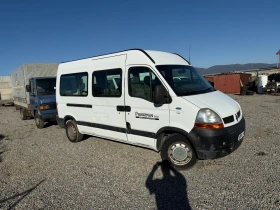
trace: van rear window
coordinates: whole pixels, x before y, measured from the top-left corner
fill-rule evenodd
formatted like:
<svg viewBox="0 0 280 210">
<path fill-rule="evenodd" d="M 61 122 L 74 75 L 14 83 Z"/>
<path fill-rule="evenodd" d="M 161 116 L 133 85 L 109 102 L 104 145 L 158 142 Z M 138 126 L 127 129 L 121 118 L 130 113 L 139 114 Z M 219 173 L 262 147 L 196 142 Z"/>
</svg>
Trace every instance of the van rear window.
<svg viewBox="0 0 280 210">
<path fill-rule="evenodd" d="M 84 73 L 65 74 L 61 76 L 60 81 L 60 95 L 63 96 L 82 96 L 80 97 L 87 96 L 88 94 L 88 73 L 86 72 L 82 72 Z"/>
</svg>

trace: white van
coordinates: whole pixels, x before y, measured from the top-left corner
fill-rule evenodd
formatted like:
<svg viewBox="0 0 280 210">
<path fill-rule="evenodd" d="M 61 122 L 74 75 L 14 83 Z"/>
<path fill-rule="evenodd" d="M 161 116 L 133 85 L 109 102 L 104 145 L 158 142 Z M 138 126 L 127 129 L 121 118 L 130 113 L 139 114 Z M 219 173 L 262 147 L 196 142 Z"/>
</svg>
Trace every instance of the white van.
<svg viewBox="0 0 280 210">
<path fill-rule="evenodd" d="M 182 57 L 176 54 L 157 51 L 146 51 L 138 49 L 134 49 L 125 51 L 62 63 L 58 67 L 56 90 L 57 112 L 57 121 L 59 126 L 66 128 L 66 135 L 71 142 L 77 142 L 83 139 L 83 134 L 104 138 L 149 148 L 161 152 L 162 160 L 167 160 L 178 169 L 185 169 L 194 165 L 198 159 L 212 159 L 225 156 L 235 150 L 241 143 L 245 134 L 245 123 L 240 105 L 230 97 L 216 90 Z"/>
</svg>

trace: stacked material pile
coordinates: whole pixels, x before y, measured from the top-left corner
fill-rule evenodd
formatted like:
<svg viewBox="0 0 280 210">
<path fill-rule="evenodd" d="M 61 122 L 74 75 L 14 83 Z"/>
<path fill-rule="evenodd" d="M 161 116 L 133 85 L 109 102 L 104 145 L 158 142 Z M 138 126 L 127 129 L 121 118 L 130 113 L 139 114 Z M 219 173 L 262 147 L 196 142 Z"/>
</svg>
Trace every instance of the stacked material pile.
<svg viewBox="0 0 280 210">
<path fill-rule="evenodd" d="M 12 89 L 11 80 L 10 76 L 3 76 L 1 77 L 0 78 L 0 103 L 3 104 L 7 103 L 12 101 Z"/>
</svg>

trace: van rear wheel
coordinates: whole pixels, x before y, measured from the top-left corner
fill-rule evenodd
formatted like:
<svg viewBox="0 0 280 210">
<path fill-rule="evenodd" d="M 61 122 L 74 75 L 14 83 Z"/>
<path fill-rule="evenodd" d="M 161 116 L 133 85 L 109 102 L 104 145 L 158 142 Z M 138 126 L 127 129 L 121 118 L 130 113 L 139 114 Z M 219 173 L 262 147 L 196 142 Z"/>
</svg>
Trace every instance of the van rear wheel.
<svg viewBox="0 0 280 210">
<path fill-rule="evenodd" d="M 75 120 L 68 120 L 66 123 L 66 134 L 68 138 L 71 142 L 78 142 L 82 140 L 83 138 L 83 134 L 81 134 L 78 130 L 77 125 Z"/>
<path fill-rule="evenodd" d="M 25 112 L 26 111 L 22 108 L 20 108 L 20 116 L 22 120 L 26 120 L 27 118 Z"/>
<path fill-rule="evenodd" d="M 189 169 L 190 168 L 195 165 L 197 161 L 197 157 L 195 152 L 192 146 L 185 136 L 181 135 L 182 134 L 174 133 L 176 134 L 172 134 L 167 137 L 166 138 L 162 146 L 161 151 L 161 156 L 162 160 L 168 160 L 171 164 L 173 166 L 178 169 L 183 170 Z"/>
</svg>

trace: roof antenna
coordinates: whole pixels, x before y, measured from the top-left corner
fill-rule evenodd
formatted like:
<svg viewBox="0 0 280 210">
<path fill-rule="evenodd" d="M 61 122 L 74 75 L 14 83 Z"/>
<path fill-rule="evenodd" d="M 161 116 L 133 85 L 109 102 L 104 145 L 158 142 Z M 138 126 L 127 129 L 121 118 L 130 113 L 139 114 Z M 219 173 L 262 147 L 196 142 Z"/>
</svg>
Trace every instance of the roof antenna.
<svg viewBox="0 0 280 210">
<path fill-rule="evenodd" d="M 190 59 L 191 46 L 190 44 L 189 51 L 189 64 L 191 64 Z"/>
</svg>

